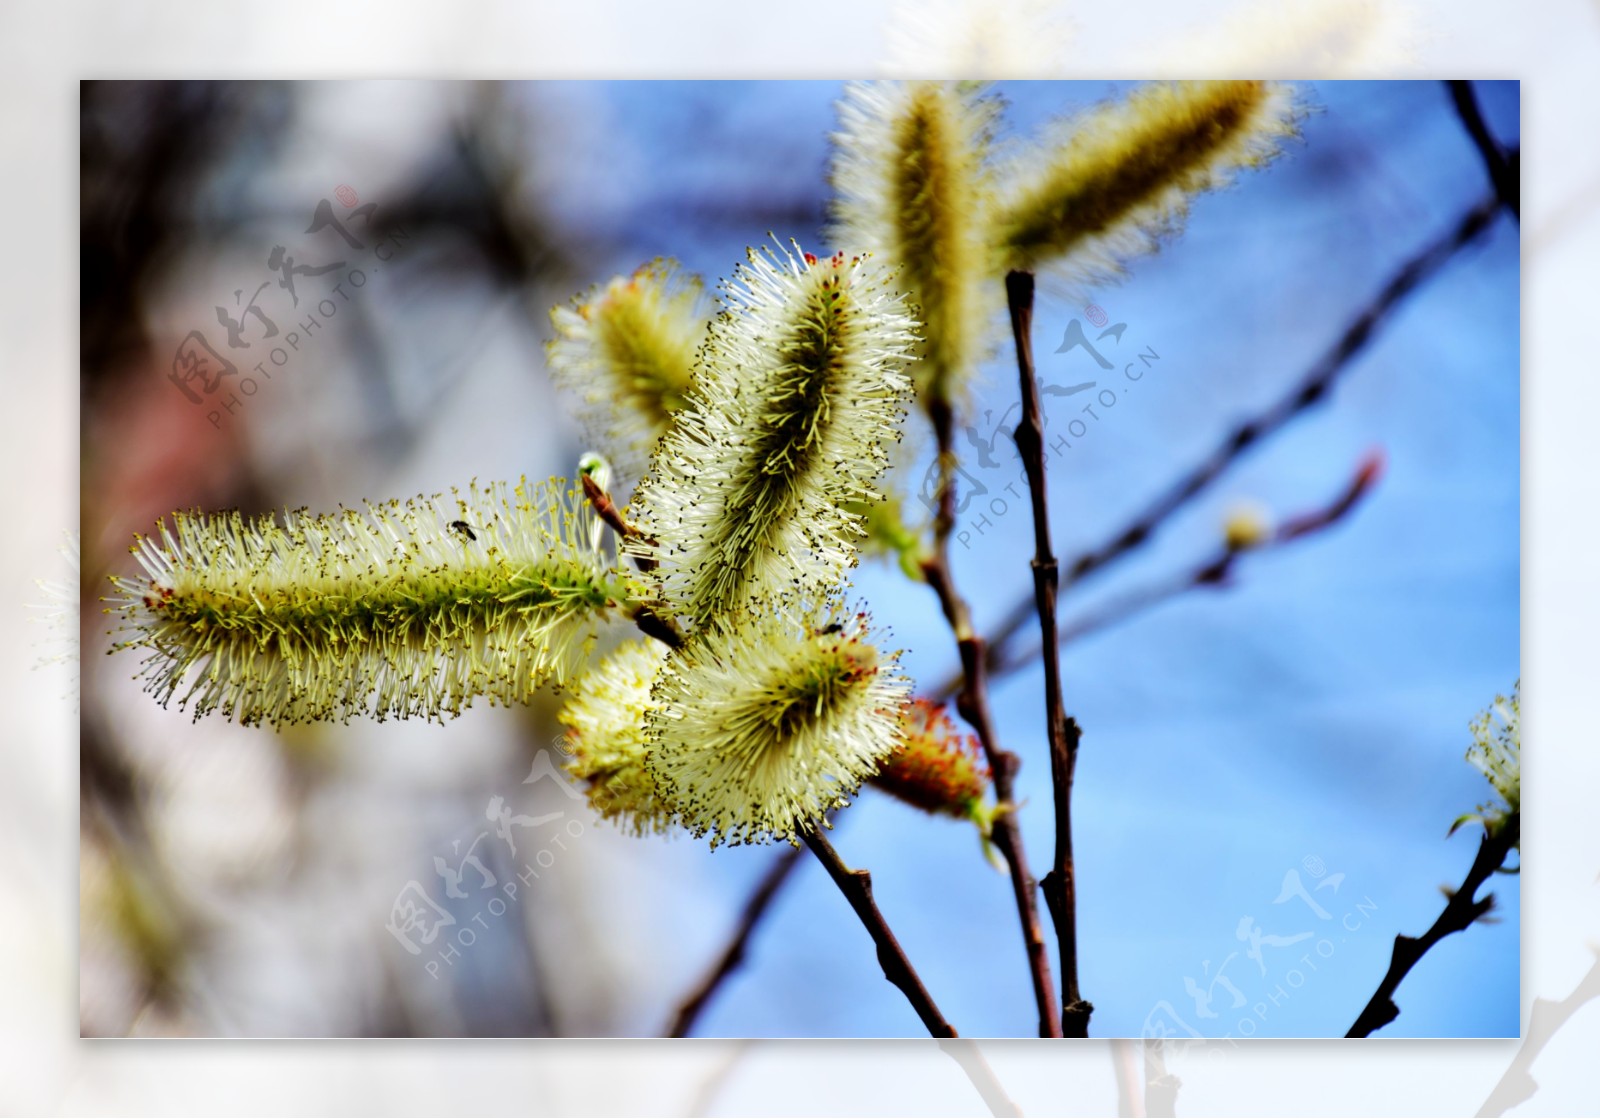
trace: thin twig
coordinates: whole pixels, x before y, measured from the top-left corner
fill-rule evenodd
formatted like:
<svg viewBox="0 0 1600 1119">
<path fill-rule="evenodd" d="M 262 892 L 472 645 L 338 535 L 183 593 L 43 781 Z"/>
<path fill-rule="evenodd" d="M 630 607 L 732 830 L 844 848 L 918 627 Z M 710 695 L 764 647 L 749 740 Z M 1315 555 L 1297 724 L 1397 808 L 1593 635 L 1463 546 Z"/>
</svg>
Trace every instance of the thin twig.
<svg viewBox="0 0 1600 1119">
<path fill-rule="evenodd" d="M 684 645 L 685 639 L 680 629 L 672 618 L 655 613 L 649 606 L 640 604 L 633 607 L 631 616 L 637 627 L 642 633 L 664 643 L 673 649 L 679 649 Z"/>
<path fill-rule="evenodd" d="M 1444 910 L 1421 938 L 1396 935 L 1389 968 L 1377 989 L 1345 1037 L 1365 1037 L 1393 1021 L 1400 1012 L 1393 998 L 1397 988 L 1412 968 L 1430 949 L 1447 935 L 1465 930 L 1491 910 L 1495 901 L 1492 892 L 1478 900 L 1477 891 L 1503 863 L 1520 839 L 1520 813 L 1512 811 L 1498 827 L 1485 829 L 1476 858 L 1460 889 L 1451 892 Z"/>
<path fill-rule="evenodd" d="M 590 473 L 580 473 L 580 481 L 586 497 L 597 515 L 622 539 L 632 538 L 654 543 L 653 539 L 625 520 L 607 491 Z M 635 604 L 629 615 L 642 633 L 666 644 L 673 649 L 681 649 L 686 639 L 673 617 L 658 614 L 646 604 Z M 641 572 L 648 572 L 656 567 L 655 561 L 637 555 L 633 560 Z"/>
<path fill-rule="evenodd" d="M 642 537 L 642 533 L 622 517 L 609 494 L 590 473 L 581 473 L 580 478 L 582 487 L 586 496 L 597 515 L 622 538 Z"/>
<path fill-rule="evenodd" d="M 938 499 L 933 555 L 921 565 L 926 582 L 935 591 L 957 643 L 964 678 L 955 702 L 959 714 L 974 728 L 989 764 L 997 803 L 1003 806 L 994 819 L 990 841 L 1007 862 L 1039 1017 L 1039 1034 L 1043 1037 L 1060 1037 L 1061 1029 L 1043 932 L 1038 912 L 1035 881 L 1028 867 L 1014 807 L 1014 778 L 1020 763 L 1016 755 L 1002 748 L 994 726 L 988 698 L 985 644 L 972 628 L 968 606 L 955 587 L 949 560 L 949 538 L 955 522 L 955 467 L 957 461 L 953 437 L 953 413 L 946 401 L 935 399 L 929 409 L 936 435 L 939 467 Z"/>
<path fill-rule="evenodd" d="M 1493 137 L 1482 114 L 1470 81 L 1450 80 L 1445 83 L 1450 93 L 1455 108 L 1469 136 L 1479 151 L 1491 182 L 1500 200 L 1516 221 L 1520 224 L 1520 194 L 1519 171 L 1514 151 L 1509 151 Z"/>
<path fill-rule="evenodd" d="M 1060 674 L 1056 608 L 1058 569 L 1051 542 L 1042 433 L 1042 417 L 1031 342 L 1035 279 L 1030 272 L 1012 271 L 1006 276 L 1006 288 L 1021 389 L 1022 417 L 1013 435 L 1028 479 L 1035 539 L 1035 554 L 1031 564 L 1044 660 L 1046 714 L 1055 816 L 1054 862 L 1040 885 L 1056 927 L 1062 986 L 1062 1036 L 1087 1037 L 1092 1005 L 1083 999 L 1079 990 L 1076 927 L 1076 886 L 1071 827 L 1071 795 L 1081 729 L 1065 712 Z"/>
<path fill-rule="evenodd" d="M 1244 453 L 1287 424 L 1299 414 L 1325 398 L 1334 381 L 1367 346 L 1379 329 L 1413 291 L 1486 230 L 1500 206 L 1498 196 L 1489 196 L 1464 213 L 1449 230 L 1404 263 L 1345 328 L 1338 339 L 1290 390 L 1264 411 L 1233 429 L 1207 457 L 1197 464 L 1106 543 L 1077 557 L 1063 571 L 1063 589 L 1067 589 L 1149 540 L 1172 515 L 1201 493 Z M 988 665 L 997 664 L 1006 654 L 1008 645 L 1034 614 L 1033 597 L 1021 598 L 987 640 Z"/>
<path fill-rule="evenodd" d="M 587 498 L 598 516 L 622 539 L 638 539 L 653 546 L 658 542 L 624 519 L 607 490 L 600 485 L 590 473 L 580 473 L 581 485 Z M 650 572 L 656 568 L 657 562 L 653 558 L 635 555 L 633 561 L 641 572 Z"/>
<path fill-rule="evenodd" d="M 1125 622 L 1148 609 L 1195 589 L 1222 589 L 1231 585 L 1236 563 L 1245 552 L 1227 546 L 1188 569 L 1112 598 L 1093 610 L 1060 626 L 1057 638 L 1060 647 L 1115 624 Z M 1274 550 L 1334 525 L 1344 518 L 1375 485 L 1382 468 L 1382 456 L 1376 452 L 1363 460 L 1349 484 L 1330 505 L 1287 519 L 1269 538 L 1249 551 L 1252 555 Z M 1035 663 L 1042 653 L 1042 643 L 1011 651 L 990 670 L 990 680 L 1001 678 Z M 957 672 L 926 694 L 934 700 L 945 700 L 961 686 L 962 675 Z"/>
<path fill-rule="evenodd" d="M 732 938 L 715 963 L 687 997 L 682 1000 L 664 1036 L 675 1038 L 687 1037 L 704 1008 L 721 985 L 743 963 L 751 935 L 767 910 L 770 903 L 798 863 L 801 850 L 797 847 L 789 847 L 773 862 L 744 906 Z"/>
<path fill-rule="evenodd" d="M 843 861 L 818 828 L 804 834 L 804 840 L 825 868 L 872 937 L 885 978 L 902 991 L 931 1035 L 937 1038 L 953 1038 L 959 1035 L 943 1017 L 889 927 L 873 898 L 870 873 L 865 870 L 851 870 Z"/>
</svg>

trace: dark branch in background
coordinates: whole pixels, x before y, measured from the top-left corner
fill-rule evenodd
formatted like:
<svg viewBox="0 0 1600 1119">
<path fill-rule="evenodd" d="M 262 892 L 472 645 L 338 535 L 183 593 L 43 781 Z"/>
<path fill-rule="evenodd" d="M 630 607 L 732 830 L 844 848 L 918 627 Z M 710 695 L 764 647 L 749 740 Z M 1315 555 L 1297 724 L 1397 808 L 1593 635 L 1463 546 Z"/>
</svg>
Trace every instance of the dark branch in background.
<svg viewBox="0 0 1600 1119">
<path fill-rule="evenodd" d="M 1446 908 L 1421 938 L 1396 935 L 1389 968 L 1373 996 L 1348 1032 L 1347 1037 L 1365 1037 L 1393 1021 L 1400 1013 L 1393 994 L 1412 968 L 1430 949 L 1447 935 L 1465 930 L 1489 913 L 1495 903 L 1492 892 L 1477 900 L 1476 893 L 1490 876 L 1503 865 L 1510 852 L 1520 841 L 1520 813 L 1512 812 L 1495 829 L 1486 828 L 1476 857 L 1460 889 L 1450 893 Z"/>
<path fill-rule="evenodd" d="M 1163 602 L 1197 589 L 1221 589 L 1231 586 L 1236 561 L 1246 552 L 1226 545 L 1215 554 L 1187 570 L 1109 600 L 1095 610 L 1061 626 L 1057 641 L 1063 646 L 1099 630 L 1127 620 Z M 1382 453 L 1375 452 L 1364 459 L 1343 492 L 1329 505 L 1286 520 L 1266 541 L 1247 551 L 1252 554 L 1270 551 L 1330 527 L 1342 520 L 1376 484 L 1382 472 Z M 1043 651 L 1037 644 L 1019 651 L 1008 651 L 991 672 L 991 679 L 1003 677 L 1033 664 Z M 961 676 L 956 674 L 928 693 L 931 699 L 945 699 L 960 686 Z"/>
<path fill-rule="evenodd" d="M 221 224 L 196 230 L 191 202 L 201 186 L 230 152 L 229 139 L 248 134 L 258 149 L 268 151 L 282 139 L 285 93 L 271 82 L 244 89 L 230 83 L 87 81 L 80 84 L 80 363 L 89 401 L 102 384 L 120 373 L 143 369 L 152 347 L 147 325 L 149 292 L 181 262 L 190 245 L 187 239 L 216 242 L 237 231 L 245 215 L 225 214 Z"/>
<path fill-rule="evenodd" d="M 1132 523 L 1100 547 L 1081 555 L 1065 569 L 1066 589 L 1146 542 L 1178 510 L 1201 493 L 1248 450 L 1325 397 L 1337 377 L 1367 347 L 1376 332 L 1410 294 L 1486 230 L 1499 207 L 1498 197 L 1490 196 L 1463 214 L 1452 228 L 1402 265 L 1363 309 L 1352 320 L 1335 343 L 1285 395 L 1261 413 L 1232 430 L 1219 446 L 1141 513 Z M 987 667 L 1004 660 L 1009 644 L 1034 613 L 1032 597 L 1019 600 L 987 641 Z"/>
<path fill-rule="evenodd" d="M 729 945 L 691 994 L 681 1004 L 665 1036 L 688 1037 L 698 1017 L 720 986 L 742 963 L 752 933 L 798 862 L 801 851 L 796 846 L 787 850 L 774 861 L 746 904 Z M 975 1043 L 968 1039 L 940 1038 L 940 1048 L 957 1063 L 982 1098 L 992 1114 L 997 1117 L 1021 1116 L 1022 1112 L 1010 1098 Z M 702 1113 L 706 1108 L 696 1108 L 690 1114 Z"/>
<path fill-rule="evenodd" d="M 1071 830 L 1071 798 L 1075 764 L 1081 733 L 1078 723 L 1065 714 L 1060 673 L 1056 609 L 1058 570 L 1051 542 L 1042 434 L 1042 417 L 1031 342 L 1035 280 L 1031 273 L 1014 271 L 1006 276 L 1006 288 L 1021 389 L 1022 413 L 1014 438 L 1028 478 L 1035 540 L 1035 555 L 1031 562 L 1044 661 L 1046 714 L 1055 816 L 1055 840 L 1053 865 L 1041 884 L 1057 933 L 1062 989 L 1062 1036 L 1087 1037 L 1092 1005 L 1081 998 L 1078 982 L 1076 922 L 1076 889 Z"/>
<path fill-rule="evenodd" d="M 1449 91 L 1455 108 L 1467 132 L 1479 151 L 1489 177 L 1499 199 L 1516 221 L 1520 224 L 1520 174 L 1519 159 L 1515 149 L 1509 150 L 1501 145 L 1490 133 L 1474 93 L 1471 82 L 1452 80 L 1445 83 Z"/>
<path fill-rule="evenodd" d="M 1477 1113 L 1478 1117 L 1497 1117 L 1527 1101 L 1538 1091 L 1538 1085 L 1529 1072 L 1532 1064 L 1548 1042 L 1584 1004 L 1600 998 L 1600 954 L 1595 964 L 1567 997 L 1558 1002 L 1537 998 L 1533 1000 L 1527 1030 L 1522 1044 L 1510 1065 Z"/>
<path fill-rule="evenodd" d="M 750 938 L 773 898 L 798 863 L 801 849 L 796 846 L 787 849 L 773 862 L 744 906 L 733 936 L 722 954 L 694 989 L 681 1003 L 664 1036 L 677 1038 L 688 1037 L 699 1016 L 724 980 L 743 963 Z"/>
<path fill-rule="evenodd" d="M 985 643 L 972 629 L 967 603 L 956 590 L 949 561 L 949 538 L 955 522 L 955 466 L 957 461 L 953 437 L 953 414 L 947 401 L 933 400 L 929 409 L 936 435 L 939 467 L 938 500 L 933 557 L 922 564 L 924 578 L 936 594 L 957 642 L 964 680 L 956 700 L 957 712 L 975 729 L 990 769 L 997 802 L 1004 807 L 994 818 L 990 840 L 1008 865 L 1039 1016 L 1039 1032 L 1042 1037 L 1062 1036 L 1036 897 L 1036 883 L 1028 867 L 1014 807 L 1014 778 L 1020 763 L 1015 754 L 1001 748 L 993 722 L 988 699 Z"/>
<path fill-rule="evenodd" d="M 815 829 L 802 837 L 849 902 L 875 943 L 878 959 L 886 978 L 903 992 L 932 1037 L 955 1038 L 957 1032 L 943 1017 L 874 902 L 869 871 L 848 868 L 820 830 Z"/>
</svg>

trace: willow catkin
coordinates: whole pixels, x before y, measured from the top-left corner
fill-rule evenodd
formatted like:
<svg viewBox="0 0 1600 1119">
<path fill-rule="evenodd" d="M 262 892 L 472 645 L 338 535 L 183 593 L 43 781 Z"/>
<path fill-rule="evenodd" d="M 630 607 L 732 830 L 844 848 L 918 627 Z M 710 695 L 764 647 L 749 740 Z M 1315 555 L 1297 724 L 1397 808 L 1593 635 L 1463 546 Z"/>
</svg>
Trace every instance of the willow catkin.
<svg viewBox="0 0 1600 1119">
<path fill-rule="evenodd" d="M 245 724 L 344 719 L 357 715 L 440 718 L 457 715 L 478 695 L 506 704 L 525 702 L 543 681 L 563 682 L 586 654 L 601 620 L 630 599 L 630 586 L 603 554 L 598 523 L 577 488 L 552 481 L 540 487 L 476 486 L 448 507 L 439 495 L 316 516 L 294 511 L 282 519 L 178 513 L 132 547 L 146 574 L 112 581 L 118 593 L 107 600 L 127 636 L 111 649 L 145 651 L 139 677 L 164 706 L 175 696 L 198 717 L 214 710 Z"/>
</svg>

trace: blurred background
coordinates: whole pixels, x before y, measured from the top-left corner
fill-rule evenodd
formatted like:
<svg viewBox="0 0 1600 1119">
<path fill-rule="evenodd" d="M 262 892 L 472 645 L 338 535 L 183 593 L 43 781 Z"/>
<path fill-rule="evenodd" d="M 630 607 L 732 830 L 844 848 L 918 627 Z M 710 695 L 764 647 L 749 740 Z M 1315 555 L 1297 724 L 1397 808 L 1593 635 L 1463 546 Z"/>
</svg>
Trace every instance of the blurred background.
<svg viewBox="0 0 1600 1119">
<path fill-rule="evenodd" d="M 777 850 L 707 851 L 689 839 L 634 841 L 584 817 L 509 911 L 486 922 L 480 898 L 452 902 L 458 954 L 411 950 L 386 926 L 407 890 L 449 903 L 436 867 L 489 851 L 489 877 L 516 873 L 499 842 L 474 848 L 496 795 L 533 817 L 572 805 L 523 776 L 557 738 L 552 704 L 517 713 L 482 708 L 449 725 L 356 725 L 272 733 L 160 710 L 131 682 L 132 657 L 107 658 L 96 600 L 108 572 L 128 570 L 127 543 L 171 508 L 328 508 L 495 478 L 568 473 L 585 443 L 542 368 L 550 304 L 660 254 L 715 280 L 769 231 L 817 244 L 836 83 L 88 83 L 83 86 L 83 801 L 81 1026 L 85 1035 L 654 1035 L 723 942 L 746 895 Z M 1516 228 L 1505 220 L 1414 296 L 1320 407 L 1249 457 L 1131 558 L 1075 589 L 1062 607 L 1067 623 L 1214 552 L 1228 507 L 1244 498 L 1284 517 L 1331 501 L 1371 447 L 1383 448 L 1388 470 L 1367 501 L 1322 535 L 1237 565 L 1232 588 L 1198 591 L 1070 645 L 1064 659 L 1069 706 L 1087 730 L 1078 783 L 1083 979 L 1099 1035 L 1137 1035 L 1155 1012 L 1209 1034 L 1341 1035 L 1381 974 L 1393 932 L 1424 927 L 1475 845 L 1443 829 L 1488 792 L 1462 758 L 1468 718 L 1518 677 L 1518 295 Z M 1311 84 L 1303 143 L 1275 167 L 1197 205 L 1186 236 L 1093 299 L 1127 329 L 1119 346 L 1161 354 L 1149 377 L 1053 465 L 1052 503 L 1063 556 L 1103 542 L 1230 427 L 1284 393 L 1398 266 L 1486 192 L 1482 166 L 1441 86 L 1429 83 Z M 983 865 L 973 834 L 868 793 L 840 819 L 845 857 L 874 870 L 882 904 L 943 1008 L 967 1035 L 1027 1035 L 1030 1002 L 1004 879 Z M 907 1035 L 917 1022 L 879 975 L 863 935 L 825 878 L 808 864 L 788 884 L 699 1031 L 724 1036 Z M 1502 924 L 1447 941 L 1409 981 L 1396 1034 L 1501 1037 L 1517 1031 L 1517 892 L 1512 882 Z M 956 569 L 982 623 L 996 622 L 1027 589 L 1028 518 L 978 501 L 961 520 Z M 1288 872 L 1345 875 L 1322 899 L 1362 925 L 1264 1015 L 1251 1013 L 1302 952 L 1247 959 L 1241 922 L 1292 937 L 1317 926 L 1316 913 L 1276 903 Z M 872 563 L 856 584 L 904 646 L 912 676 L 931 688 L 955 666 L 931 593 Z M 1039 863 L 1050 839 L 1039 670 L 1025 667 L 996 688 L 1002 740 L 1023 755 L 1024 832 Z M 1116 83 L 1003 84 L 1010 130 L 1025 137 L 1055 115 L 1119 93 Z M 1037 320 L 1042 379 L 1079 382 L 1093 373 L 1083 353 L 1048 354 L 1081 306 L 1047 296 Z M 214 395 L 166 376 L 193 330 L 241 371 Z M 1503 142 L 1518 142 L 1517 88 L 1480 85 L 1487 117 Z M 1014 394 L 1004 360 L 993 369 L 974 429 L 987 437 Z M 267 261 L 280 245 L 302 269 L 292 296 Z M 1221 1018 L 1198 1019 L 1190 984 L 1215 993 Z M 1065 427 L 1081 404 L 1047 396 L 1047 415 Z M 219 306 L 254 347 L 230 351 Z"/>
<path fill-rule="evenodd" d="M 543 366 L 550 305 L 660 255 L 714 282 L 770 232 L 818 246 L 838 82 L 243 83 L 84 82 L 81 98 L 82 592 L 80 1030 L 91 1036 L 656 1036 L 729 936 L 745 898 L 783 848 L 707 851 L 701 842 L 626 838 L 529 773 L 539 756 L 556 757 L 555 699 L 521 711 L 480 707 L 448 725 L 356 723 L 275 733 L 158 708 L 132 680 L 134 656 L 110 656 L 98 602 L 108 574 L 133 570 L 128 543 L 173 508 L 326 509 L 490 480 L 572 473 L 585 437 Z M 1520 676 L 1518 227 L 1503 215 L 1395 310 L 1322 401 L 1248 454 L 1141 546 L 1064 595 L 1063 622 L 1114 619 L 1065 647 L 1066 704 L 1086 730 L 1075 793 L 1082 980 L 1097 1036 L 1139 1036 L 1153 1020 L 1201 1036 L 1341 1037 L 1383 974 L 1394 933 L 1422 931 L 1473 859 L 1475 835 L 1445 830 L 1490 794 L 1464 757 L 1468 721 Z M 1450 230 L 1491 187 L 1441 82 L 1307 82 L 1303 136 L 1276 165 L 1194 205 L 1186 232 L 1112 288 L 1042 294 L 1035 337 L 1046 387 L 1098 376 L 1085 352 L 1053 353 L 1073 318 L 1126 324 L 1100 345 L 1115 362 L 1160 355 L 1137 386 L 1089 421 L 1081 397 L 1046 395 L 1047 438 L 1089 425 L 1050 466 L 1056 549 L 1066 559 L 1102 546 L 1231 430 L 1289 392 L 1406 260 Z M 881 906 L 946 1014 L 966 1036 L 1029 1036 L 1032 1006 L 1006 878 L 984 864 L 974 832 L 866 791 L 839 819 L 835 844 L 852 865 L 870 867 Z M 915 1015 L 881 976 L 866 936 L 819 868 L 803 860 L 695 1032 L 724 1037 L 916 1036 Z M 1500 879 L 1501 923 L 1448 939 L 1407 979 L 1392 1036 L 1500 1037 L 1518 1034 L 1519 881 Z M 966 468 L 989 489 L 958 517 L 955 574 L 987 630 L 1030 593 L 1026 504 L 1004 501 L 1014 452 L 993 434 L 1017 393 L 1003 352 L 969 422 L 999 464 Z M 1375 451 L 1384 473 L 1348 516 L 1291 546 L 1242 557 L 1228 580 L 1130 611 L 1125 604 L 1215 555 L 1229 511 L 1247 502 L 1278 523 L 1331 504 Z M 855 578 L 921 687 L 936 688 L 957 666 L 934 596 L 878 560 Z M 1036 869 L 1045 866 L 1052 829 L 1037 659 L 996 682 L 1000 739 L 1022 756 L 1023 831 Z M 1001 82 L 1007 136 L 1025 140 L 1055 117 L 1125 93 L 1127 82 Z M 442 870 L 508 881 L 534 848 L 550 856 L 501 914 L 447 894 Z M 1495 137 L 1520 144 L 1518 84 L 1481 81 L 1476 92 Z M 391 930 L 396 906 L 421 894 L 456 923 L 434 945 Z M 202 346 L 238 367 L 219 390 L 169 376 L 177 351 Z M 492 800 L 530 818 L 565 811 L 512 858 L 494 832 Z M 896 483 L 914 496 L 928 462 L 927 442 Z"/>
<path fill-rule="evenodd" d="M 231 8 L 190 0 L 0 7 L 0 110 L 10 174 L 0 177 L 13 267 L 0 272 L 0 329 L 10 345 L 2 457 L 14 480 L 6 501 L 14 529 L 0 559 L 11 594 L 0 598 L 8 641 L 0 651 L 5 777 L 0 790 L 0 1037 L 10 1073 L 0 1085 L 0 1108 L 17 1113 L 211 1115 L 244 1109 L 289 1114 L 985 1114 L 989 1110 L 945 1049 L 924 1041 L 648 1041 L 163 1044 L 80 1041 L 80 735 L 75 672 L 77 594 L 69 589 L 66 632 L 33 604 L 59 605 L 35 581 L 78 587 L 78 567 L 58 553 L 64 534 L 79 527 L 81 78 L 237 73 L 280 76 L 829 77 L 902 74 L 1130 78 L 1259 74 L 1286 77 L 1522 77 L 1526 233 L 1523 247 L 1526 719 L 1538 744 L 1524 777 L 1528 863 L 1522 876 L 1522 1040 L 1414 1040 L 1398 1045 L 1276 1039 L 1195 1049 L 1174 1063 L 1178 1114 L 1593 1115 L 1600 1097 L 1591 1056 L 1600 1040 L 1600 830 L 1591 825 L 1600 754 L 1593 749 L 1593 649 L 1600 613 L 1591 559 L 1600 543 L 1592 462 L 1600 386 L 1580 358 L 1591 346 L 1593 262 L 1600 248 L 1600 148 L 1588 144 L 1600 99 L 1600 9 L 1590 0 L 1561 0 L 1513 11 L 1493 0 L 1181 0 L 1091 6 L 1055 0 L 825 0 L 792 8 L 691 0 L 670 7 L 609 0 L 570 5 L 466 0 L 448 11 L 413 0 L 373 0 Z M 1139 1115 L 1112 1075 L 1118 1042 L 1047 1047 L 1025 1039 L 980 1046 L 1024 1114 Z"/>
</svg>

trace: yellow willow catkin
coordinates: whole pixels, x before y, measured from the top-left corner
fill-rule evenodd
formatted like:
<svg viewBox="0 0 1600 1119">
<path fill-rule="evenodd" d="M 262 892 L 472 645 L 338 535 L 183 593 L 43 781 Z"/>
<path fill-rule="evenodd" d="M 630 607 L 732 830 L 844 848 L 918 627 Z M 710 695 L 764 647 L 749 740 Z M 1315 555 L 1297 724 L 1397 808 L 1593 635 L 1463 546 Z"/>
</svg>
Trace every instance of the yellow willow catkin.
<svg viewBox="0 0 1600 1119">
<path fill-rule="evenodd" d="M 901 708 L 910 685 L 897 673 L 897 653 L 882 652 L 874 642 L 868 617 L 831 602 L 814 611 L 801 607 L 748 615 L 736 622 L 708 626 L 665 661 L 652 694 L 647 724 L 646 764 L 660 792 L 696 836 L 710 836 L 712 847 L 796 838 L 826 824 L 825 812 L 848 804 L 848 798 L 904 738 Z"/>
<path fill-rule="evenodd" d="M 655 442 L 666 430 L 672 414 L 684 407 L 698 348 L 702 344 L 709 318 L 699 277 L 684 275 L 675 261 L 659 259 L 641 267 L 630 276 L 617 276 L 549 312 L 555 335 L 547 344 L 547 360 L 555 383 L 577 395 L 581 402 L 580 415 L 592 444 L 603 451 L 629 483 L 637 479 Z"/>
<path fill-rule="evenodd" d="M 646 768 L 647 744 L 645 721 L 653 706 L 651 692 L 668 652 L 667 646 L 655 640 L 631 640 L 580 675 L 571 688 L 558 719 L 567 729 L 571 755 L 566 768 L 573 776 L 586 781 L 589 801 L 596 813 L 638 836 L 670 830 L 676 815 L 657 792 L 655 781 Z"/>
<path fill-rule="evenodd" d="M 1479 806 L 1481 815 L 1469 814 L 1458 819 L 1452 829 L 1469 819 L 1481 819 L 1491 833 L 1505 826 L 1509 817 L 1520 812 L 1520 680 L 1508 697 L 1502 695 L 1469 726 L 1475 743 L 1466 754 L 1467 760 L 1484 775 L 1500 798 L 1500 803 Z"/>
<path fill-rule="evenodd" d="M 1147 84 L 1121 102 L 1109 104 L 1063 122 L 1062 134 L 1036 145 L 1015 160 L 991 233 L 1009 268 L 1034 271 L 1049 268 L 1077 285 L 1114 279 L 1128 259 L 1156 248 L 1160 238 L 1181 226 L 1191 196 L 1226 185 L 1238 170 L 1260 166 L 1277 155 L 1284 140 L 1293 135 L 1297 110 L 1290 88 L 1279 83 L 1256 81 L 1197 81 Z"/>
<path fill-rule="evenodd" d="M 841 100 L 831 179 L 834 188 L 832 241 L 870 249 L 896 271 L 896 284 L 905 291 L 923 328 L 913 370 L 919 401 L 959 401 L 990 348 L 993 324 L 999 315 L 999 259 L 989 243 L 989 211 L 995 199 L 987 158 L 998 102 L 977 87 L 946 81 L 852 83 Z"/>
<path fill-rule="evenodd" d="M 910 385 L 903 369 L 916 336 L 902 296 L 879 267 L 865 258 L 751 252 L 724 291 L 724 310 L 711 327 L 689 401 L 659 445 L 626 513 L 639 532 L 624 542 L 625 551 L 651 564 L 667 611 L 690 618 L 696 626 L 763 601 L 831 590 L 858 558 L 866 504 L 882 499 L 874 487 L 889 462 L 889 450 L 899 439 Z"/>
<path fill-rule="evenodd" d="M 318 516 L 293 511 L 282 519 L 179 513 L 159 524 L 158 538 L 139 537 L 132 549 L 146 571 L 142 577 L 112 579 L 118 593 L 108 599 L 129 636 L 112 647 L 146 652 L 139 676 L 164 706 L 176 695 L 199 716 L 216 710 L 245 724 L 279 724 L 329 719 L 456 716 L 478 695 L 506 704 L 525 701 L 544 680 L 563 681 L 587 653 L 599 622 L 631 594 L 602 551 L 600 526 L 578 488 L 553 480 L 539 487 L 492 485 L 446 504 L 441 495 Z"/>
</svg>

